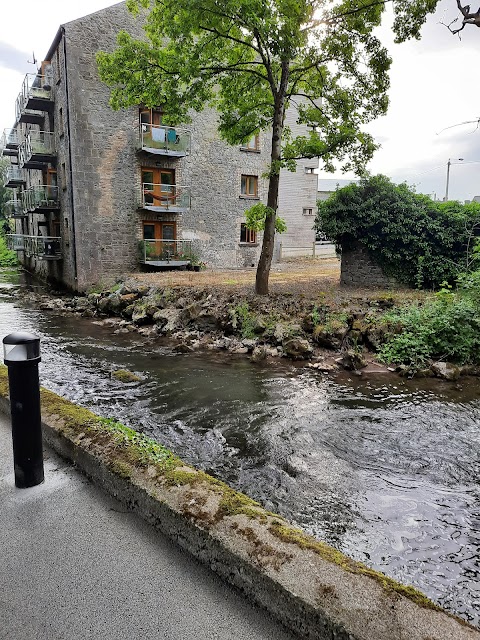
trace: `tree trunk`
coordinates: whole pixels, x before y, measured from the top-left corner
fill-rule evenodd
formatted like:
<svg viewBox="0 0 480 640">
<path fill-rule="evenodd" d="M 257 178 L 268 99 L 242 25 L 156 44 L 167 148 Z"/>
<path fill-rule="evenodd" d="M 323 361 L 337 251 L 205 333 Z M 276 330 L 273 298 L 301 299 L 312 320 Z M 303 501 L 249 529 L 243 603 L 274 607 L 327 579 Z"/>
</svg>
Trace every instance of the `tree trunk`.
<svg viewBox="0 0 480 640">
<path fill-rule="evenodd" d="M 259 295 L 269 295 L 269 276 L 273 256 L 275 233 L 275 224 L 277 212 L 280 177 L 280 170 L 278 163 L 281 157 L 281 143 L 283 130 L 289 69 L 288 62 L 283 62 L 282 67 L 282 77 L 275 101 L 275 109 L 272 132 L 271 155 L 271 164 L 267 202 L 267 207 L 276 213 L 266 216 L 262 247 L 257 269 L 255 291 Z"/>
</svg>

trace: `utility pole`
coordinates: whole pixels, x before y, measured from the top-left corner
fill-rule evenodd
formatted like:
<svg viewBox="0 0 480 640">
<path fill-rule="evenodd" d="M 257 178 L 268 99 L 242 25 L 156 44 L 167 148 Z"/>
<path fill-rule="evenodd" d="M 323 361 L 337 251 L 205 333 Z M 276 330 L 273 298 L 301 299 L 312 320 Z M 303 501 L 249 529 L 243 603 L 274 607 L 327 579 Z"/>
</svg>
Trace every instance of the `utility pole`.
<svg viewBox="0 0 480 640">
<path fill-rule="evenodd" d="M 445 197 L 445 202 L 449 201 L 448 200 L 449 184 L 450 168 L 451 164 L 451 160 L 449 157 L 447 164 L 446 186 Z M 463 161 L 463 158 L 456 158 L 458 159 L 453 159 L 456 160 Z"/>
</svg>

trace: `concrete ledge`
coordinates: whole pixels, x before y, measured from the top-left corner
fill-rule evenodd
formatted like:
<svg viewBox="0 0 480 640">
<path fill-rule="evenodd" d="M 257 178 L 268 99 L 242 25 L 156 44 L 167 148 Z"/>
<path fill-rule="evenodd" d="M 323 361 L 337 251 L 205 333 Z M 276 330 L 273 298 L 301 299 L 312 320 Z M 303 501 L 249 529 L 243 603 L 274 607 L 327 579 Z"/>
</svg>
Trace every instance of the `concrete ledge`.
<svg viewBox="0 0 480 640">
<path fill-rule="evenodd" d="M 224 484 L 189 466 L 153 441 L 115 422 L 103 419 L 46 390 L 42 390 L 42 407 L 44 439 L 61 455 L 74 463 L 99 485 L 247 595 L 272 613 L 287 627 L 304 638 L 321 640 L 480 640 L 480 631 L 439 609 L 423 595 L 353 561 L 335 550 L 295 529 L 279 516 L 265 511 L 258 504 Z M 6 368 L 0 366 L 0 411 L 9 412 Z"/>
</svg>

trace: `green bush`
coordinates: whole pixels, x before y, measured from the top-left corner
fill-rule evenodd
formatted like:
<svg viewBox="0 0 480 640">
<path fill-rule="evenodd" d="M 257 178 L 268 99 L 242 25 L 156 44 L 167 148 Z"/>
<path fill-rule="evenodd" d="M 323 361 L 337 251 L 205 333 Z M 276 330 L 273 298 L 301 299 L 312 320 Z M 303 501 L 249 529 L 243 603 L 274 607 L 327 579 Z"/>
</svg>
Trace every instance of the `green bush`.
<svg viewBox="0 0 480 640">
<path fill-rule="evenodd" d="M 10 250 L 7 248 L 5 239 L 0 232 L 0 267 L 6 267 L 17 266 L 18 262 L 17 256 L 15 252 Z"/>
<path fill-rule="evenodd" d="M 443 281 L 454 282 L 459 273 L 466 270 L 475 245 L 474 226 L 480 223 L 480 204 L 474 203 L 463 205 L 457 202 L 436 203 L 427 196 L 414 193 L 406 184 L 395 185 L 387 177 L 378 175 L 338 190 L 326 202 L 319 202 L 315 226 L 317 232 L 322 231 L 343 250 L 349 249 L 359 241 L 364 244 L 385 273 L 410 286 L 437 288 Z"/>
<path fill-rule="evenodd" d="M 388 339 L 379 351 L 379 358 L 387 363 L 405 364 L 415 369 L 424 367 L 432 360 L 446 360 L 459 364 L 480 363 L 480 272 L 461 277 L 458 290 L 454 292 L 446 285 L 436 294 L 434 299 L 427 301 L 423 306 L 413 305 L 394 312 L 389 312 L 383 316 L 383 321 L 390 330 Z"/>
</svg>

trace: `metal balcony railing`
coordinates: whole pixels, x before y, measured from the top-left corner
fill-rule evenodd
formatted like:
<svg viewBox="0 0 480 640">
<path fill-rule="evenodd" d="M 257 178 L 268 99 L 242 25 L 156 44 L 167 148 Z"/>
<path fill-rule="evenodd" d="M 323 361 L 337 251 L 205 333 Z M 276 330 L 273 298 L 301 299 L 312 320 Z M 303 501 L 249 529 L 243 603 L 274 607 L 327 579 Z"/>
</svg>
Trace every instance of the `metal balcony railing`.
<svg viewBox="0 0 480 640">
<path fill-rule="evenodd" d="M 27 134 L 25 139 L 21 144 L 19 148 L 19 162 L 20 166 L 33 169 L 38 168 L 52 161 L 56 154 L 54 140 L 54 134 L 51 132 L 37 131 L 32 131 Z"/>
<path fill-rule="evenodd" d="M 159 212 L 164 211 L 168 211 L 173 213 L 186 211 L 191 207 L 191 192 L 190 187 L 177 185 L 161 184 L 143 183 L 142 188 L 142 208 Z"/>
<path fill-rule="evenodd" d="M 10 165 L 7 169 L 6 173 L 4 187 L 15 188 L 24 184 L 25 182 L 25 178 L 24 173 L 21 168 L 17 165 Z"/>
<path fill-rule="evenodd" d="M 27 256 L 40 258 L 46 260 L 58 260 L 62 258 L 62 241 L 60 237 L 38 236 L 33 236 L 17 234 L 6 234 L 7 247 L 15 251 L 24 251 Z"/>
<path fill-rule="evenodd" d="M 50 112 L 53 108 L 53 98 L 52 79 L 50 75 L 32 74 L 27 74 L 23 82 L 21 91 L 17 99 L 16 108 L 17 121 L 22 122 L 30 122 L 29 116 L 37 118 L 39 113 L 27 113 L 30 112 L 39 112 L 43 118 L 43 112 Z"/>
<path fill-rule="evenodd" d="M 37 185 L 23 191 L 21 195 L 23 208 L 27 212 L 46 212 L 55 210 L 59 208 L 59 190 L 57 186 L 43 185 Z"/>
<path fill-rule="evenodd" d="M 189 264 L 192 260 L 193 256 L 191 240 L 146 239 L 140 241 L 140 261 L 144 263 L 155 263 L 159 266 L 181 266 Z"/>
<path fill-rule="evenodd" d="M 7 218 L 22 218 L 27 217 L 28 214 L 24 211 L 22 203 L 20 200 L 9 200 L 4 204 L 3 209 L 4 216 Z"/>
<path fill-rule="evenodd" d="M 140 123 L 140 145 L 142 150 L 152 154 L 167 155 L 173 157 L 182 157 L 190 154 L 191 144 L 191 132 L 187 130 L 169 127 Z"/>
<path fill-rule="evenodd" d="M 9 129 L 5 129 L 2 135 L 0 142 L 0 151 L 3 156 L 18 156 L 19 139 L 18 130 L 15 128 L 11 128 Z"/>
</svg>

